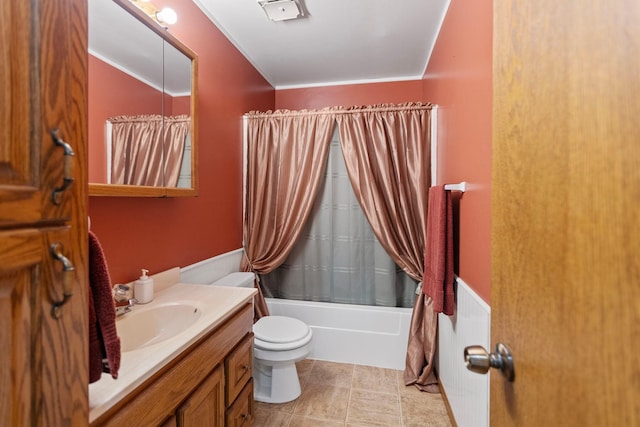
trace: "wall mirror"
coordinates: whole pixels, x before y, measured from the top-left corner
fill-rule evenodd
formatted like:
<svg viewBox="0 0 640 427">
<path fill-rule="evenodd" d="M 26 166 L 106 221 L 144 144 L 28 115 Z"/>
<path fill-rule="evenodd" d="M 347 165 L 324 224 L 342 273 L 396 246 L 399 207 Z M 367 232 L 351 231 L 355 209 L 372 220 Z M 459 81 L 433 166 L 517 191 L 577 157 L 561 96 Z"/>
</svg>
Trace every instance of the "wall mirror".
<svg viewBox="0 0 640 427">
<path fill-rule="evenodd" d="M 197 196 L 197 55 L 148 15 L 128 0 L 89 0 L 89 105 L 88 109 L 89 163 L 89 196 L 131 196 L 146 197 Z"/>
</svg>

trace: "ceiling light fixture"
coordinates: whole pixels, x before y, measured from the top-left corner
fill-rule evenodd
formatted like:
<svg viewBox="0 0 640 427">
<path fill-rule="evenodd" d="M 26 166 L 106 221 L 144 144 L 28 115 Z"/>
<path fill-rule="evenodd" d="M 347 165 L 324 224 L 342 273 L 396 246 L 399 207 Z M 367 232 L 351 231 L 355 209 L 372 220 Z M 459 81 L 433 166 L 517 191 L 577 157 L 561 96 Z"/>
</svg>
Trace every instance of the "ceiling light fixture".
<svg viewBox="0 0 640 427">
<path fill-rule="evenodd" d="M 262 7 L 268 18 L 274 21 L 281 21 L 295 19 L 303 17 L 304 15 L 296 0 L 257 0 L 258 4 Z"/>
<path fill-rule="evenodd" d="M 168 25 L 174 25 L 177 21 L 177 14 L 173 9 L 166 7 L 161 10 L 159 9 L 148 0 L 129 0 L 140 9 L 147 15 L 159 24 L 164 28 L 168 28 Z"/>
<path fill-rule="evenodd" d="M 177 14 L 173 9 L 169 8 L 163 8 L 162 10 L 155 13 L 155 17 L 158 22 L 167 24 L 172 25 L 177 22 Z"/>
</svg>

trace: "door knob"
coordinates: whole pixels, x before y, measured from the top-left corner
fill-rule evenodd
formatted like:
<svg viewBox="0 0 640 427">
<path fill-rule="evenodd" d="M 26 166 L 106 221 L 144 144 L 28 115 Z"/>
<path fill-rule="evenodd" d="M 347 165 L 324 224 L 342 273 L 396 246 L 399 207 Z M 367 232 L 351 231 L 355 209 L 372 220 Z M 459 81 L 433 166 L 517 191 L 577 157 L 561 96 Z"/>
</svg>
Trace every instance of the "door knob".
<svg viewBox="0 0 640 427">
<path fill-rule="evenodd" d="M 473 372 L 483 374 L 487 373 L 490 368 L 494 368 L 499 369 L 508 381 L 513 382 L 515 378 L 515 374 L 513 358 L 511 352 L 507 346 L 499 342 L 496 346 L 496 353 L 489 353 L 481 346 L 469 346 L 464 349 L 464 357 L 467 369 Z"/>
</svg>

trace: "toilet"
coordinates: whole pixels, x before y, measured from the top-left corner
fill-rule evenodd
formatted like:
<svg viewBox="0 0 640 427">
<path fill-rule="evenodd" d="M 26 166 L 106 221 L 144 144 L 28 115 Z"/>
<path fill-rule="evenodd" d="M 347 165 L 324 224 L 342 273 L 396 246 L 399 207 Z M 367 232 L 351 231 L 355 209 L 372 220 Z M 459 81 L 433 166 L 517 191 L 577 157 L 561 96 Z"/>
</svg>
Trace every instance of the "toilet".
<svg viewBox="0 0 640 427">
<path fill-rule="evenodd" d="M 307 357 L 311 350 L 312 329 L 300 320 L 289 317 L 273 315 L 261 318 L 253 326 L 254 338 L 253 359 L 254 399 L 259 402 L 274 403 L 285 403 L 296 399 L 301 393 L 300 385 L 295 363 Z M 211 284 L 216 286 L 253 287 L 255 275 L 250 272 L 237 272 L 228 275 Z"/>
</svg>

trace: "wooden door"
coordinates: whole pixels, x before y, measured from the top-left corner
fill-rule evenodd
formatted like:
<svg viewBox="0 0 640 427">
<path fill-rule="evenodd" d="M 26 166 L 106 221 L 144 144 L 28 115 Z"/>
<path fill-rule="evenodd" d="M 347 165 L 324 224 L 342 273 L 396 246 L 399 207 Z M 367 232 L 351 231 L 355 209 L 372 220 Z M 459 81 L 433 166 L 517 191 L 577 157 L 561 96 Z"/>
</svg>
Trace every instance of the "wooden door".
<svg viewBox="0 0 640 427">
<path fill-rule="evenodd" d="M 506 382 L 497 370 L 491 373 L 491 426 L 640 426 L 640 7 L 639 1 L 538 0 L 494 2 L 494 60 L 492 216 L 492 344 L 502 342 L 511 348 L 515 362 L 515 382 Z"/>
</svg>

